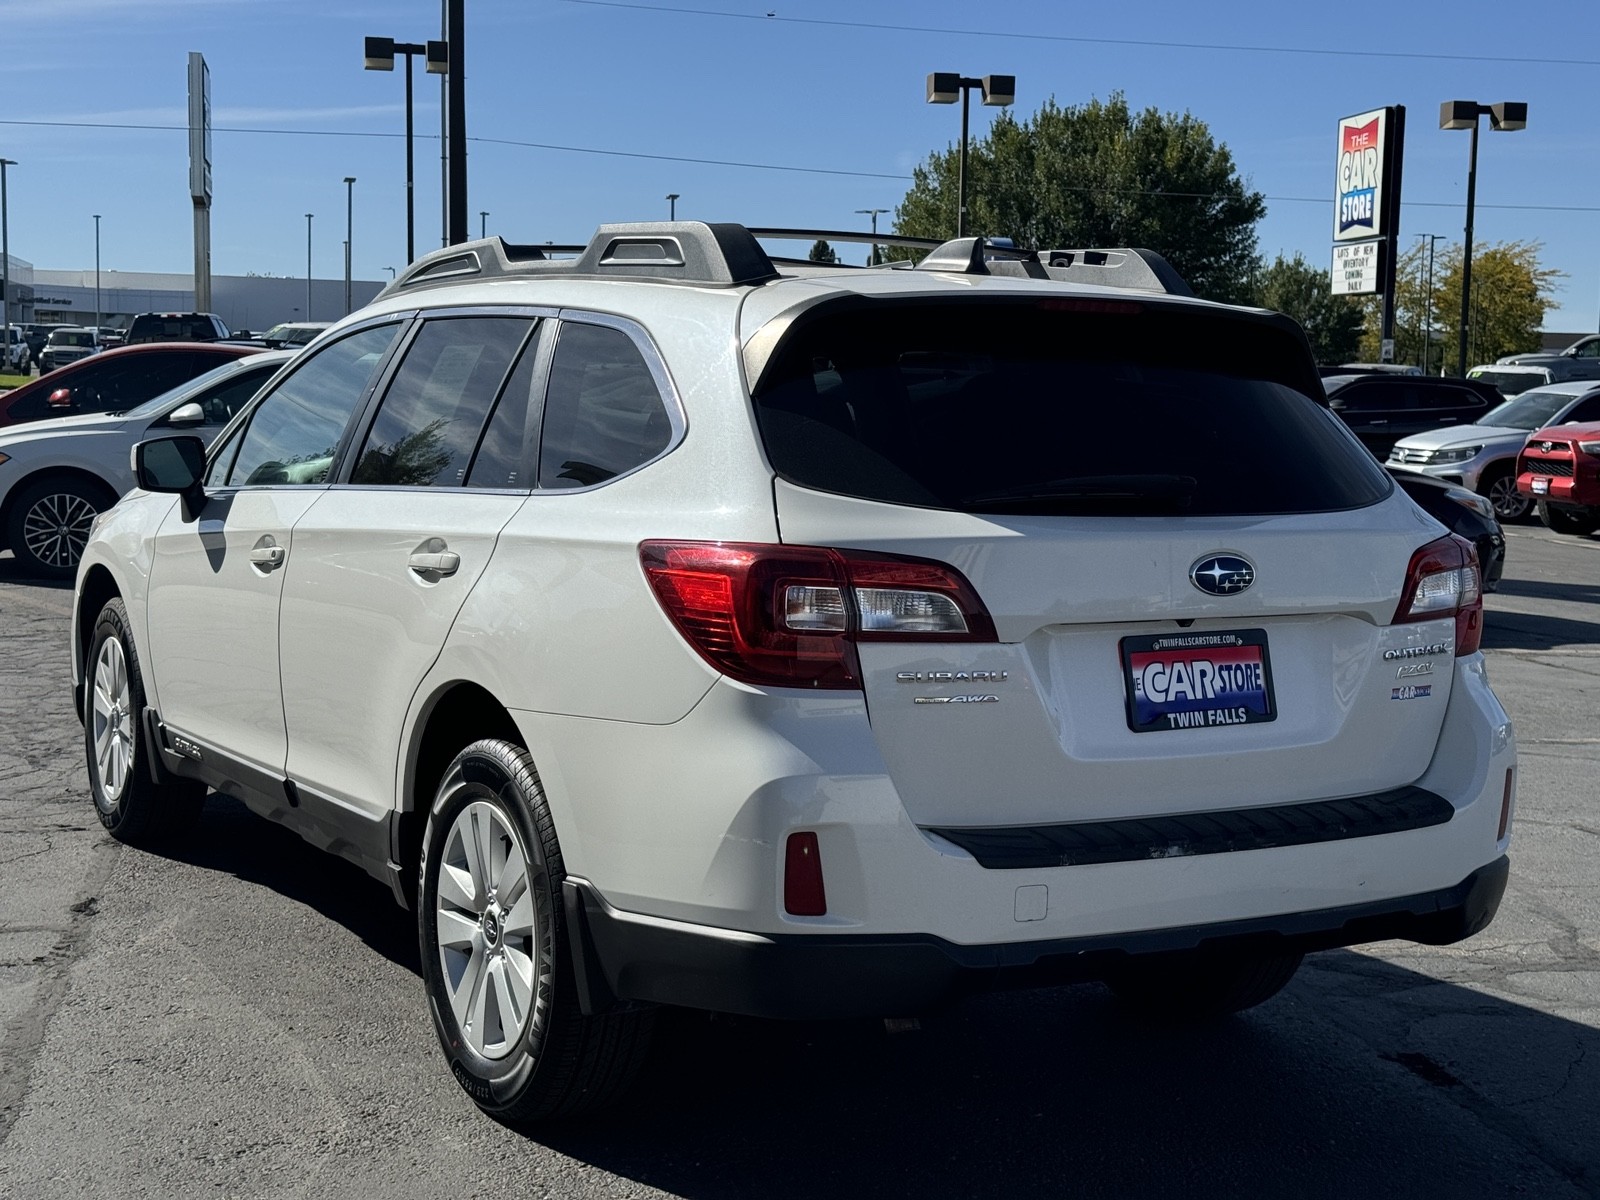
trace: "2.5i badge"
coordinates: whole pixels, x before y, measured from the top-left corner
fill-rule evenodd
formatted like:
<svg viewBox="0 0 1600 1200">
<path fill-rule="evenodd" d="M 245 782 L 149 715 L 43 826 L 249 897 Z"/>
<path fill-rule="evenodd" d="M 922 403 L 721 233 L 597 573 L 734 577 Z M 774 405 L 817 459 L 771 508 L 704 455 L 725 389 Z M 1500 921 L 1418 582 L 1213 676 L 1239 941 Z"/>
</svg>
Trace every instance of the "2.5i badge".
<svg viewBox="0 0 1600 1200">
<path fill-rule="evenodd" d="M 1183 633 L 1123 638 L 1120 645 L 1125 677 L 1127 719 L 1130 730 L 1144 732 L 1250 724 L 1275 720 L 1276 715 L 1265 630 L 1252 629 L 1202 633 Z"/>
</svg>

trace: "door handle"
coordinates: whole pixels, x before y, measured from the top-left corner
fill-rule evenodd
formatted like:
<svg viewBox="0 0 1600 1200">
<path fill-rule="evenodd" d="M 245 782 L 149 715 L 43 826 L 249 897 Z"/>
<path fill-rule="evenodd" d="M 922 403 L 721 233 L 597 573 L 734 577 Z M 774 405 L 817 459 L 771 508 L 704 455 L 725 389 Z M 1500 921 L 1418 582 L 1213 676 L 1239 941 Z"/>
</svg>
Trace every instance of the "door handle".
<svg viewBox="0 0 1600 1200">
<path fill-rule="evenodd" d="M 443 576 L 453 575 L 460 567 L 460 555 L 449 551 L 427 552 L 418 551 L 409 555 L 408 564 L 412 571 L 420 573 L 431 573 Z"/>
<path fill-rule="evenodd" d="M 255 546 L 249 553 L 250 562 L 269 570 L 281 566 L 286 556 L 286 551 L 284 547 L 276 545 Z"/>
</svg>

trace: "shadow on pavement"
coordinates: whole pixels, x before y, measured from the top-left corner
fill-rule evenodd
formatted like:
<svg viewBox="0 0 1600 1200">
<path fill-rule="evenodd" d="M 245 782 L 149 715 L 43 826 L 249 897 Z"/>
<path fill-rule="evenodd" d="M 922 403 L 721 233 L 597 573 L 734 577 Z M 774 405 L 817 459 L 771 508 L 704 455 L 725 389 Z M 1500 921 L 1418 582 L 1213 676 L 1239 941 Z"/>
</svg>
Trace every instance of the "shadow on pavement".
<svg viewBox="0 0 1600 1200">
<path fill-rule="evenodd" d="M 1584 621 L 1525 613 L 1490 610 L 1486 611 L 1482 646 L 1484 650 L 1505 649 L 1543 650 L 1558 646 L 1600 644 L 1600 621 Z"/>
<path fill-rule="evenodd" d="M 1498 594 L 1504 595 L 1587 603 L 1600 602 L 1600 585 L 1584 582 L 1571 583 L 1545 580 L 1503 579 L 1498 587 Z"/>
<path fill-rule="evenodd" d="M 654 1050 L 636 1087 L 617 1107 L 590 1120 L 540 1127 L 529 1139 L 606 1172 L 691 1200 L 746 1200 L 750 1197 L 1137 1196 L 1439 1196 L 1600 1194 L 1600 1031 L 1348 950 L 1314 955 L 1282 996 L 1249 1014 L 1201 1028 L 1155 1027 L 1125 1019 L 1104 990 L 1094 985 L 977 997 L 924 1017 L 918 1031 L 888 1035 L 878 1021 L 802 1025 L 663 1010 Z M 224 797 L 211 796 L 194 843 L 171 857 L 257 884 L 314 909 L 412 973 L 419 970 L 412 923 L 383 885 Z"/>
<path fill-rule="evenodd" d="M 28 572 L 10 551 L 0 552 L 0 583 L 21 584 L 70 591 L 75 585 L 75 578 L 69 577 L 57 579 L 41 577 Z"/>
</svg>

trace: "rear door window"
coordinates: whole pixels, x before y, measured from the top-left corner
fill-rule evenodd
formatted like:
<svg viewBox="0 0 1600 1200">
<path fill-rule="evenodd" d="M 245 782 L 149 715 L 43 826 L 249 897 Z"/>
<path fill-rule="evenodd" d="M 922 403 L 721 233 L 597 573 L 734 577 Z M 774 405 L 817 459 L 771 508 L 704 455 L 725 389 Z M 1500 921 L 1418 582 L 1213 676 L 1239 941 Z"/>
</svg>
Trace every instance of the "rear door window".
<svg viewBox="0 0 1600 1200">
<path fill-rule="evenodd" d="M 475 317 L 430 319 L 411 343 L 380 405 L 358 457 L 350 482 L 365 485 L 458 487 L 464 484 L 475 446 L 512 363 L 533 330 L 531 318 Z"/>
<path fill-rule="evenodd" d="M 1380 466 L 1342 431 L 1326 408 L 1295 387 L 1317 385 L 1303 348 L 1284 332 L 1243 320 L 1122 303 L 1105 312 L 1053 308 L 1054 302 L 859 306 L 811 318 L 789 333 L 755 389 L 756 414 L 769 461 L 780 476 L 801 486 L 886 502 L 976 512 L 1217 515 L 1339 510 L 1374 503 L 1392 490 Z"/>
</svg>

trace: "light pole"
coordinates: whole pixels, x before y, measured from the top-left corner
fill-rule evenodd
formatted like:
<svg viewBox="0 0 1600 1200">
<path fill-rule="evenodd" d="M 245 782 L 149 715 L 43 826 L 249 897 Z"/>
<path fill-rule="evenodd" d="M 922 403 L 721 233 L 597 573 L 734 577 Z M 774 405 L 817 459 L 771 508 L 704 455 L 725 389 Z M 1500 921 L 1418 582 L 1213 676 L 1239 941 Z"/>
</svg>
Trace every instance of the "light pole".
<svg viewBox="0 0 1600 1200">
<path fill-rule="evenodd" d="M 480 210 L 480 239 L 486 238 L 486 222 L 487 216 L 491 214 L 486 210 Z"/>
<path fill-rule="evenodd" d="M 387 266 L 382 269 L 388 270 L 390 273 L 392 282 L 396 277 L 396 268 L 392 266 Z"/>
<path fill-rule="evenodd" d="M 305 214 L 307 225 L 307 272 L 305 309 L 307 322 L 312 319 L 311 297 L 312 293 L 312 227 L 313 213 Z"/>
<path fill-rule="evenodd" d="M 676 193 L 668 193 L 665 197 L 669 202 L 669 220 L 675 221 L 675 211 L 676 201 L 680 198 L 680 194 Z"/>
<path fill-rule="evenodd" d="M 865 215 L 870 215 L 871 223 L 871 231 L 875 238 L 877 231 L 877 218 L 879 214 L 892 211 L 886 208 L 869 208 L 871 209 L 854 210 L 856 214 Z M 877 265 L 879 261 L 879 248 L 874 241 L 867 266 Z"/>
<path fill-rule="evenodd" d="M 0 328 L 3 328 L 4 349 L 0 351 L 0 370 L 9 369 L 11 362 L 11 328 L 9 302 L 9 252 L 6 183 L 6 167 L 17 165 L 16 161 L 0 157 Z"/>
<path fill-rule="evenodd" d="M 427 73 L 442 74 L 447 71 L 448 57 L 446 42 L 430 41 L 425 44 L 395 42 L 393 38 L 365 37 L 364 42 L 364 70 L 394 71 L 395 55 L 403 55 L 406 61 L 405 102 L 406 158 L 407 262 L 415 261 L 413 105 L 412 58 L 418 55 L 425 56 Z"/>
<path fill-rule="evenodd" d="M 1417 236 L 1428 239 L 1428 257 L 1425 311 L 1425 328 L 1421 366 L 1425 375 L 1431 374 L 1431 311 L 1433 287 L 1435 249 L 1437 241 L 1444 240 L 1444 235 L 1421 234 Z"/>
<path fill-rule="evenodd" d="M 1467 362 L 1476 166 L 1480 117 L 1486 114 L 1490 117 L 1492 131 L 1520 131 L 1526 128 L 1527 104 L 1523 102 L 1503 102 L 1491 105 L 1482 105 L 1475 101 L 1446 101 L 1440 105 L 1440 128 L 1444 130 L 1470 129 L 1471 135 L 1463 253 L 1461 316 L 1458 340 L 1458 375 L 1465 377 Z"/>
<path fill-rule="evenodd" d="M 102 298 L 101 291 L 100 214 L 93 214 L 95 225 L 95 276 L 96 314 L 94 341 L 97 347 L 99 343 L 99 330 L 102 318 L 101 309 Z"/>
<path fill-rule="evenodd" d="M 980 78 L 968 78 L 955 73 L 935 72 L 927 76 L 927 103 L 954 103 L 959 99 L 962 106 L 962 115 L 958 181 L 957 238 L 966 236 L 967 213 L 966 196 L 966 181 L 969 135 L 968 115 L 970 90 L 980 88 L 985 106 L 1010 106 L 1014 101 L 1015 77 L 1007 75 L 990 75 Z"/>
<path fill-rule="evenodd" d="M 347 316 L 352 310 L 352 255 L 353 233 L 353 186 L 356 177 L 344 177 L 343 181 L 347 188 L 347 234 L 344 245 L 344 311 Z"/>
</svg>

